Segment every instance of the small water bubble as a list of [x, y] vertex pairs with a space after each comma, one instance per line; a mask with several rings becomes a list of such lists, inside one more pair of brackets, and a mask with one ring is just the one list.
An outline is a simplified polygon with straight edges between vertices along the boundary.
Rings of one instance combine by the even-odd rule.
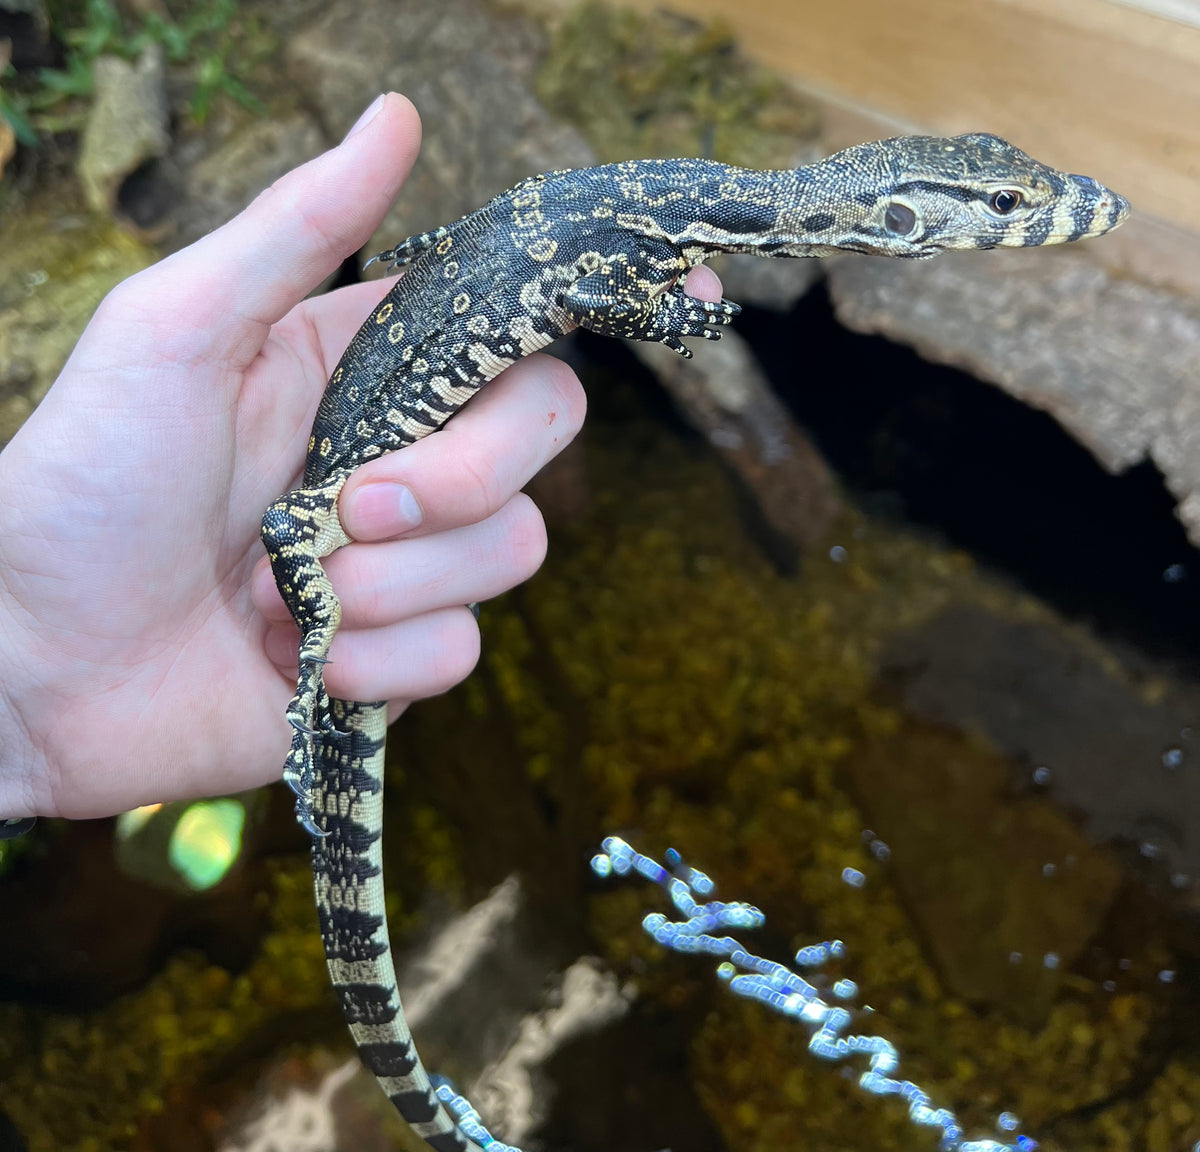
[[1006, 1111], [1001, 1113], [997, 1120], [997, 1125], [1001, 1130], [1010, 1132], [1015, 1130], [1019, 1127], [1020, 1122], [1017, 1116], [1010, 1112]]
[[1176, 974], [1174, 970], [1164, 969], [1159, 972], [1157, 977], [1160, 982], [1165, 983], [1173, 983]]
[[1131, 966], [1131, 961], [1128, 957], [1123, 957], [1117, 960], [1117, 967], [1122, 971], [1128, 971]]
[[860, 836], [867, 849], [876, 860], [885, 861], [889, 859], [891, 854], [890, 847], [883, 841], [871, 829], [864, 829]]
[[1186, 568], [1184, 564], [1180, 563], [1175, 563], [1168, 566], [1162, 573], [1162, 578], [1164, 582], [1173, 584], [1182, 582], [1186, 576]]
[[850, 867], [843, 868], [842, 877], [843, 882], [855, 888], [861, 888], [865, 885], [866, 879], [865, 875], [857, 869]]
[[1101, 986], [1104, 991], [1110, 993], [1115, 992], [1116, 988], [1116, 984], [1114, 980], [1108, 979], [1103, 982]]
[[1044, 954], [1043, 963], [1044, 967], [1050, 970], [1054, 970], [1058, 968], [1060, 962], [1060, 958], [1058, 954], [1052, 951]]
[[1033, 771], [1032, 778], [1034, 783], [1039, 786], [1048, 786], [1052, 780], [1053, 774], [1052, 769], [1045, 765], [1036, 767]]
[[1057, 866], [1052, 862], [1048, 862], [1042, 865], [1042, 877], [1048, 879], [1054, 877], [1057, 871]]
[[1143, 858], [1152, 860], [1160, 857], [1163, 853], [1161, 846], [1151, 841], [1147, 840], [1142, 842], [1139, 846], [1139, 853]]
[[1189, 886], [1190, 882], [1190, 878], [1187, 874], [1180, 872], [1176, 872], [1171, 875], [1170, 880], [1172, 887], [1179, 889], [1183, 889]]
[[1181, 748], [1176, 747], [1172, 747], [1165, 750], [1162, 755], [1162, 763], [1164, 768], [1168, 770], [1176, 770], [1182, 766], [1183, 762], [1183, 752]]
[[831, 560], [836, 563], [843, 563], [847, 560], [848, 556], [847, 550], [841, 545], [835, 545], [830, 548], [829, 555]]
[[1010, 964], [1020, 964], [1023, 960], [1023, 954], [1019, 951], [1011, 951], [1009, 954], [1009, 960]]

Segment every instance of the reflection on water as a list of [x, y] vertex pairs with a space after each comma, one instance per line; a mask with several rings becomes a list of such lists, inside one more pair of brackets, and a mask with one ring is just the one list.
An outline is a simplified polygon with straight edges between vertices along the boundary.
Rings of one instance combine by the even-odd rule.
[[238, 857], [246, 811], [236, 800], [223, 799], [191, 804], [181, 817], [171, 837], [169, 855], [171, 865], [194, 889], [201, 890], [211, 887], [223, 877]]
[[115, 836], [118, 863], [124, 872], [153, 884], [202, 891], [214, 887], [229, 871], [239, 857], [247, 812], [243, 802], [233, 797], [212, 800], [175, 802], [170, 804], [150, 804], [122, 814], [116, 819]]

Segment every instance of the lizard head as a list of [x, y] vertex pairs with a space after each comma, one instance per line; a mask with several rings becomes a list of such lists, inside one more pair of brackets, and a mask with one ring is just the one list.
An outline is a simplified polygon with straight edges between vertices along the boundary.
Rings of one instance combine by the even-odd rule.
[[859, 217], [848, 230], [849, 248], [896, 257], [925, 258], [944, 250], [1040, 246], [1099, 236], [1122, 224], [1129, 211], [1128, 201], [1090, 178], [1063, 172], [1041, 163], [996, 135], [976, 133], [947, 138], [910, 136], [856, 146], [829, 158], [847, 171], [863, 173], [849, 197]]

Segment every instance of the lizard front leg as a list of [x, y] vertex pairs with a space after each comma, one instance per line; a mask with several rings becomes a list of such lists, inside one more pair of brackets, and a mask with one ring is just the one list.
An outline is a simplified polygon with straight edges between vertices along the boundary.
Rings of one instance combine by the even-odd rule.
[[300, 824], [313, 835], [321, 835], [313, 805], [315, 777], [315, 740], [319, 732], [336, 732], [322, 675], [328, 651], [341, 619], [341, 606], [319, 559], [350, 541], [337, 516], [337, 499], [348, 473], [342, 473], [318, 488], [298, 489], [280, 497], [267, 509], [262, 522], [262, 537], [280, 593], [301, 631], [297, 690], [286, 711], [294, 730], [292, 746], [285, 763], [284, 780], [297, 796], [296, 813]]
[[363, 272], [375, 262], [381, 262], [387, 265], [389, 271], [408, 266], [429, 249], [436, 247], [440, 256], [449, 252], [453, 244], [450, 227], [440, 227], [433, 230], [408, 237], [392, 248], [370, 258], [363, 266]]
[[728, 324], [741, 308], [730, 301], [708, 302], [688, 296], [679, 279], [689, 266], [681, 254], [664, 244], [645, 241], [610, 255], [598, 268], [577, 280], [564, 293], [562, 305], [577, 324], [602, 334], [663, 343], [686, 358], [693, 354], [680, 340], [685, 336], [720, 339], [720, 326]]

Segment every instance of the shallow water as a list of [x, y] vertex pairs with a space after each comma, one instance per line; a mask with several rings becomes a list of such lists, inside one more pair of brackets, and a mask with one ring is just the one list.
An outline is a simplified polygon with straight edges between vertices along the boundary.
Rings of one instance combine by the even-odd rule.
[[[427, 1062], [465, 1084], [501, 1050], [556, 977], [582, 955], [597, 956], [639, 993], [618, 1023], [568, 1039], [534, 1081], [549, 1111], [531, 1147], [599, 1149], [934, 1149], [900, 1104], [865, 1095], [839, 1067], [813, 1059], [804, 1030], [728, 993], [706, 960], [665, 954], [639, 931], [642, 914], [667, 907], [652, 885], [597, 881], [587, 866], [603, 835], [615, 831], [656, 856], [672, 845], [716, 880], [721, 897], [755, 902], [768, 918], [753, 947], [783, 962], [801, 945], [840, 937], [848, 952], [831, 975], [852, 977], [912, 1076], [982, 1136], [1006, 1110], [1047, 1150], [1178, 1152], [1200, 1140], [1200, 1055], [1196, 1042], [1196, 766], [1186, 730], [1200, 700], [1191, 672], [1197, 615], [1163, 567], [1190, 561], [1155, 490], [1120, 496], [1099, 472], [1084, 484], [1078, 451], [1015, 411], [975, 413], [961, 393], [976, 385], [879, 366], [880, 342], [862, 341], [842, 382], [808, 364], [794, 403], [861, 496], [822, 548], [788, 565], [718, 461], [653, 392], [620, 386], [638, 371], [618, 347], [589, 343], [579, 352], [594, 402], [584, 441], [533, 487], [551, 525], [550, 559], [534, 582], [484, 609], [485, 655], [477, 675], [452, 695], [415, 707], [392, 731], [386, 849], [394, 933], [408, 951], [514, 873], [522, 896], [464, 987], [445, 996], [420, 1030]], [[0, 1084], [0, 1149], [357, 1148], [393, 1147], [400, 1129], [367, 1077], [346, 1072], [349, 1047], [327, 989], [309, 896], [304, 845], [280, 788], [248, 800], [241, 855], [220, 884], [189, 894], [171, 865], [166, 835], [118, 851], [113, 822], [47, 826], [0, 880]], [[839, 341], [813, 301], [783, 321], [751, 316], [747, 326], [780, 374], [783, 348]], [[1003, 466], [1026, 450], [1047, 464], [1038, 473]], [[843, 882], [846, 867], [864, 874], [862, 888]], [[990, 504], [983, 479], [1005, 497]]]

